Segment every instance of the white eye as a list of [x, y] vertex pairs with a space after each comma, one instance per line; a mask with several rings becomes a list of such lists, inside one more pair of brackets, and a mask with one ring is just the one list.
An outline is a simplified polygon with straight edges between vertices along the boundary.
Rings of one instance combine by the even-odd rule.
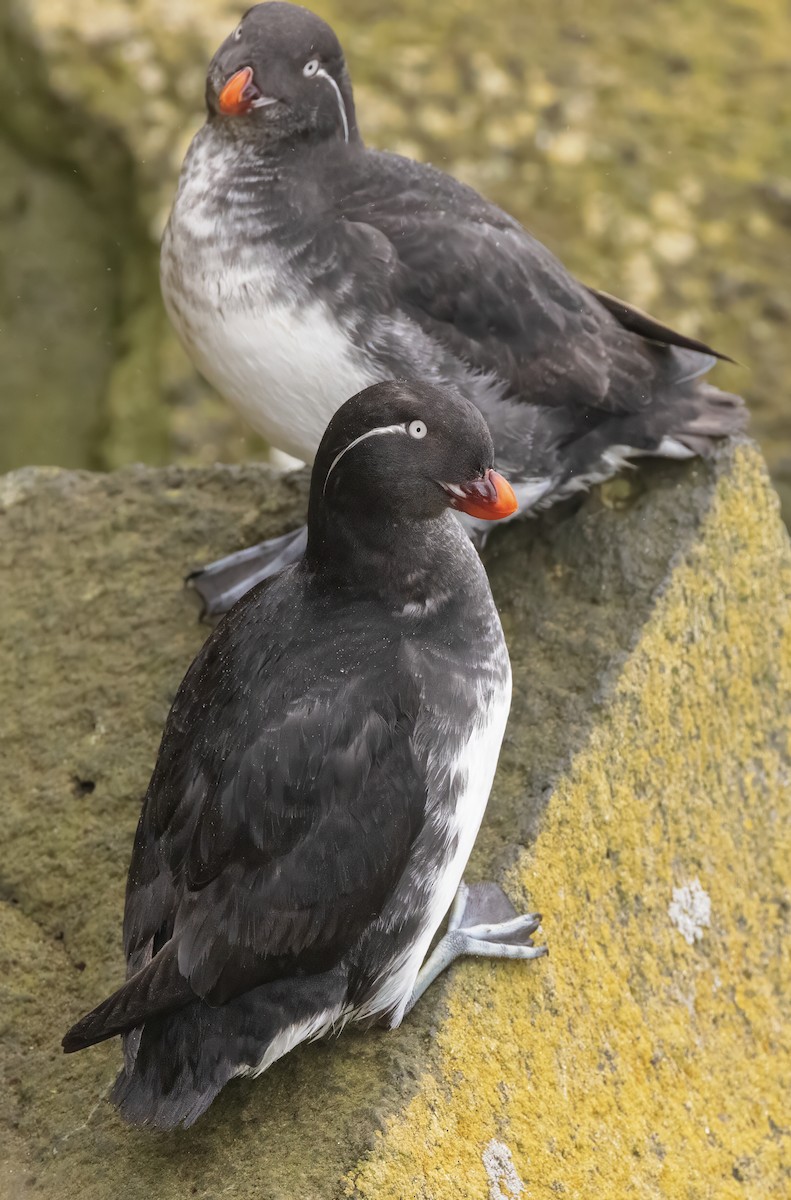
[[416, 439], [423, 439], [427, 433], [427, 427], [423, 421], [415, 420], [410, 423], [407, 428], [407, 431], [410, 436]]
[[242, 25], [240, 24], [235, 30], [233, 34], [233, 39], [236, 41], [240, 41], [242, 34]]
[[303, 75], [306, 77], [312, 77], [318, 72], [320, 64], [318, 59], [315, 58], [308, 61], [303, 68]]

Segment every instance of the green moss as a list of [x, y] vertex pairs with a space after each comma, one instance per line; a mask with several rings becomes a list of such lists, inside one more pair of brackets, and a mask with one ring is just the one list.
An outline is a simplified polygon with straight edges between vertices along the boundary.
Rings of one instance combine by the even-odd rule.
[[[141, 450], [154, 462], [167, 458], [167, 431], [155, 372], [159, 332], [140, 320], [141, 311], [152, 306], [156, 275], [156, 252], [142, 226], [136, 204], [135, 166], [122, 136], [101, 113], [91, 112], [78, 95], [55, 92], [27, 6], [13, 3], [0, 13], [0, 148], [4, 161], [0, 199], [4, 209], [1, 235], [6, 265], [3, 281], [3, 361], [0, 462], [4, 469], [28, 462], [97, 467], [108, 465], [103, 445], [118, 377], [122, 378], [122, 414], [134, 407], [135, 422], [129, 421], [128, 453]], [[138, 370], [123, 372], [130, 353], [134, 356]]]

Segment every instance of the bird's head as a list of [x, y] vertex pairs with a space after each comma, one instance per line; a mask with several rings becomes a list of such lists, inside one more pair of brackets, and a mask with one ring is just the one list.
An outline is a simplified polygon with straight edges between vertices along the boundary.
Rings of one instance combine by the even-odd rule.
[[222, 122], [236, 134], [272, 144], [302, 140], [358, 140], [352, 91], [341, 46], [329, 25], [304, 7], [276, 0], [251, 7], [213, 57], [207, 76], [206, 99], [210, 120]]
[[518, 505], [509, 483], [493, 469], [494, 450], [487, 424], [478, 409], [454, 389], [401, 380], [377, 383], [348, 400], [334, 415], [323, 437], [314, 463], [311, 490], [311, 508], [345, 513], [352, 520], [380, 516], [384, 522], [416, 522], [436, 519], [449, 507], [487, 521], [512, 516]]

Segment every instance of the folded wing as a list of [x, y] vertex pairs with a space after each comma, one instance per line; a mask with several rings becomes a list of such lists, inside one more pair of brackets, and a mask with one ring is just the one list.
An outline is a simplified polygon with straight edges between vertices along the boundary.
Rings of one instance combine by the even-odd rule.
[[[236, 674], [235, 615], [212, 636], [188, 674], [172, 708], [138, 828], [129, 876], [124, 927], [129, 976], [126, 984], [67, 1033], [63, 1046], [71, 1051], [137, 1027], [147, 1020], [202, 998], [215, 1006], [272, 979], [327, 970], [339, 961], [383, 906], [405, 864], [425, 809], [425, 779], [413, 751], [412, 734], [420, 700], [409, 680], [401, 680], [391, 658], [367, 664], [365, 696], [348, 663], [355, 653], [355, 630], [346, 630], [329, 676], [308, 668], [309, 647], [293, 646], [277, 660], [263, 658], [258, 669], [267, 682], [239, 694], [250, 668]], [[217, 718], [231, 704], [239, 718], [219, 722], [225, 734], [217, 738]], [[381, 670], [380, 687], [372, 690], [371, 668]]]

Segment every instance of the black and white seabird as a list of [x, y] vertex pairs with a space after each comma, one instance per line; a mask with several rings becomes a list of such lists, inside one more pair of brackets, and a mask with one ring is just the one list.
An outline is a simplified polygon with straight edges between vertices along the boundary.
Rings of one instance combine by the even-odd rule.
[[[483, 565], [451, 509], [489, 520], [510, 516], [517, 503], [509, 484], [493, 470], [493, 445], [485, 421], [471, 402], [430, 384], [378, 383], [347, 402], [330, 421], [313, 466], [305, 557], [276, 578], [248, 592], [213, 632], [185, 676], [171, 710], [139, 822], [129, 875], [124, 923], [128, 982], [72, 1028], [62, 1042], [68, 1053], [120, 1034], [124, 1037], [125, 1064], [112, 1097], [126, 1120], [165, 1129], [194, 1122], [231, 1078], [258, 1074], [299, 1043], [338, 1031], [349, 1021], [397, 1026], [434, 977], [459, 954], [527, 959], [546, 952], [531, 941], [539, 915], [519, 915], [496, 884], [460, 883], [488, 800], [510, 704], [511, 665]], [[449, 929], [426, 960], [430, 942], [450, 907]]]
[[[718, 355], [703, 343], [680, 335], [613, 296], [583, 286], [517, 222], [471, 189], [431, 166], [365, 147], [358, 130], [350, 81], [339, 42], [328, 24], [304, 8], [276, 1], [252, 7], [213, 57], [206, 82], [207, 120], [189, 148], [162, 246], [161, 278], [164, 300], [176, 330], [198, 368], [273, 446], [311, 463], [329, 417], [349, 395], [383, 378], [410, 377], [453, 386], [477, 405], [489, 424], [499, 463], [512, 480], [523, 512], [548, 505], [609, 476], [639, 455], [689, 458], [745, 424], [744, 402], [702, 380]], [[305, 534], [250, 549], [200, 573], [195, 583], [211, 611], [222, 611], [253, 583], [303, 551]]]

